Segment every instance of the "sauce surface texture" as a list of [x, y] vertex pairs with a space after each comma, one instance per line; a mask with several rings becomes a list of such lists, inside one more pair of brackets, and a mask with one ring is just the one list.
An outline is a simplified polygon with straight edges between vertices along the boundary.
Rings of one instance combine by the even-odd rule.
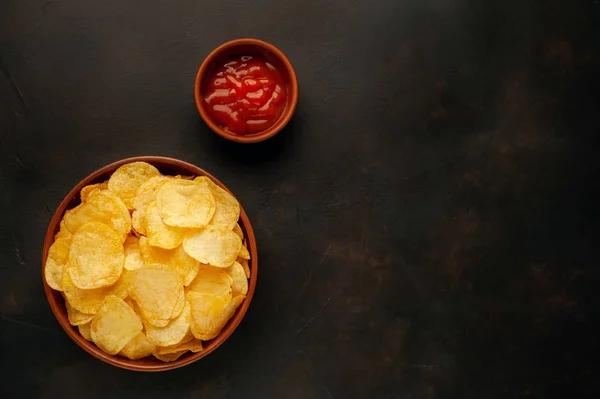
[[256, 57], [250, 56], [240, 56], [226, 60], [221, 67], [217, 68], [207, 82], [203, 95], [204, 100], [207, 104], [210, 116], [218, 124], [230, 132], [241, 135], [249, 135], [258, 133], [265, 130], [274, 125], [281, 115], [286, 103], [286, 91], [284, 82], [279, 73], [272, 64]]

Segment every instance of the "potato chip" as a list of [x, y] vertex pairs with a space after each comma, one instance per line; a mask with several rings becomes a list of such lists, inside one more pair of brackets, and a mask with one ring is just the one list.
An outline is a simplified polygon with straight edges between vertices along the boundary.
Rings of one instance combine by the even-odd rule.
[[226, 269], [219, 268], [203, 264], [200, 265], [198, 274], [194, 281], [189, 285], [188, 290], [194, 291], [198, 293], [209, 294], [228, 300], [232, 298], [232, 290], [233, 278], [227, 273]]
[[244, 244], [243, 244], [240, 249], [240, 251], [238, 255], [238, 257], [249, 260], [250, 258], [250, 254], [248, 250]]
[[237, 234], [230, 230], [224, 230], [212, 227], [208, 227], [202, 230], [188, 234], [183, 241], [183, 247], [188, 254], [197, 260], [203, 263], [225, 268], [231, 266], [239, 254], [242, 245], [241, 240]]
[[159, 360], [163, 361], [164, 362], [172, 362], [178, 360], [183, 354], [187, 353], [187, 350], [180, 350], [174, 353], [164, 354], [159, 354], [156, 350], [153, 352], [153, 356]]
[[87, 322], [89, 323], [83, 324], [78, 326], [79, 333], [81, 334], [83, 338], [89, 341], [92, 341], [91, 334], [91, 322]]
[[142, 236], [139, 241], [141, 253], [145, 263], [150, 264], [162, 264], [168, 266], [179, 274], [185, 286], [189, 285], [193, 281], [197, 274], [200, 266], [200, 263], [185, 252], [181, 246], [177, 247], [176, 249], [170, 250], [154, 247], [150, 245], [147, 238]]
[[89, 314], [83, 313], [74, 308], [66, 301], [65, 304], [70, 324], [74, 326], [90, 323], [95, 314]]
[[248, 281], [243, 267], [239, 262], [234, 262], [234, 264], [227, 269], [227, 273], [232, 277], [232, 296], [234, 297], [240, 295], [246, 295], [248, 291]]
[[151, 203], [147, 208], [145, 224], [145, 228], [150, 245], [157, 247], [168, 249], [173, 249], [180, 245], [187, 231], [188, 230], [180, 227], [167, 226], [159, 214], [155, 203]]
[[65, 225], [70, 232], [74, 233], [78, 231], [80, 227], [89, 222], [101, 222], [107, 225], [122, 236], [122, 243], [131, 229], [131, 218], [125, 204], [115, 195], [108, 190], [94, 190], [90, 194], [85, 202], [70, 210], [66, 211], [64, 218]]
[[71, 243], [71, 239], [63, 238], [58, 238], [49, 249], [44, 271], [47, 284], [52, 288], [58, 291], [62, 291], [62, 277], [64, 266], [68, 260]]
[[108, 183], [106, 182], [102, 182], [104, 183], [99, 183], [86, 186], [81, 189], [80, 194], [81, 202], [85, 202], [89, 196], [92, 192], [98, 189], [102, 190], [108, 188]]
[[156, 358], [162, 361], [167, 362], [171, 362], [176, 360], [184, 354], [190, 351], [194, 353], [198, 352], [203, 350], [202, 342], [197, 339], [193, 339], [183, 344], [167, 347], [157, 347], [153, 354]]
[[169, 346], [157, 347], [154, 353], [158, 353], [160, 355], [167, 355], [177, 353], [181, 351], [188, 352], [186, 351], [197, 352], [203, 350], [202, 342], [198, 339], [196, 339], [191, 333], [191, 339], [185, 342], [174, 345]]
[[211, 191], [215, 200], [215, 211], [209, 225], [229, 230], [233, 229], [236, 225], [240, 215], [240, 206], [237, 200], [228, 192], [217, 185], [209, 178], [205, 176], [200, 176], [193, 180], [206, 184]]
[[117, 354], [128, 343], [143, 330], [142, 322], [139, 317], [129, 305], [120, 298], [113, 295], [108, 295], [103, 304], [95, 315], [91, 323], [91, 336], [95, 344], [105, 352], [111, 355]]
[[175, 250], [172, 258], [168, 265], [178, 273], [182, 279], [184, 286], [187, 286], [194, 280], [198, 273], [200, 268], [200, 262], [188, 255], [185, 251], [182, 246], [178, 246]]
[[[190, 351], [196, 353], [203, 350], [203, 346], [201, 341], [198, 339], [194, 339], [179, 345], [177, 349]], [[167, 348], [163, 348], [167, 350], [171, 350], [173, 349]]]
[[93, 289], [114, 284], [119, 278], [123, 269], [124, 261], [124, 251], [120, 235], [103, 223], [92, 222], [84, 225], [74, 234], [69, 255], [69, 262], [72, 267], [68, 268], [72, 281], [79, 289]]
[[[188, 342], [192, 340], [196, 339], [192, 333], [191, 330], [188, 330], [188, 331], [182, 340], [174, 346], [178, 346]], [[191, 310], [190, 312], [190, 319], [191, 317]]]
[[151, 355], [156, 348], [147, 338], [143, 332], [141, 332], [137, 335], [123, 347], [119, 354], [120, 355], [127, 358], [131, 360], [137, 360]]
[[150, 244], [147, 237], [141, 236], [139, 239], [139, 245], [142, 258], [145, 264], [161, 264], [165, 265], [169, 263], [173, 257], [174, 249], [170, 249], [170, 250], [152, 246]]
[[172, 226], [195, 228], [200, 228], [206, 226], [211, 220], [215, 212], [215, 200], [208, 186], [199, 182], [179, 179], [174, 179], [164, 184], [158, 191], [156, 202], [158, 211], [165, 224]]
[[196, 176], [190, 175], [175, 175], [177, 176], [173, 176], [177, 179], [190, 180], [194, 180], [194, 177]]
[[126, 298], [131, 296], [130, 291], [131, 283], [136, 272], [137, 271], [145, 267], [146, 265], [142, 266], [144, 267], [132, 271], [125, 269], [123, 271], [121, 277], [117, 283], [112, 286], [115, 293], [114, 295], [116, 295], [122, 298]]
[[124, 300], [136, 313], [136, 314], [140, 315], [139, 309], [137, 306], [137, 305], [133, 299], [129, 296], [127, 296]]
[[132, 230], [139, 235], [146, 235], [145, 226], [145, 212], [143, 213], [135, 211], [131, 214], [132, 228]]
[[156, 196], [158, 191], [163, 184], [173, 177], [165, 176], [154, 176], [149, 179], [138, 188], [133, 205], [134, 210], [132, 214], [132, 224], [134, 229], [139, 233], [144, 235], [146, 234], [145, 227], [145, 216], [148, 205], [156, 200]]
[[238, 256], [238, 259], [236, 261], [241, 264], [244, 269], [246, 275], [246, 279], [247, 277], [249, 279], [251, 274], [249, 265], [247, 259], [239, 258]]
[[93, 184], [85, 186], [81, 189], [80, 193], [80, 197], [82, 204], [86, 200], [91, 192], [99, 187], [101, 183], [96, 183], [98, 184]]
[[144, 261], [140, 249], [139, 241], [137, 237], [133, 236], [129, 236], [126, 240], [124, 244], [124, 253], [125, 255], [124, 268], [128, 270], [135, 270], [140, 268], [144, 266]]
[[195, 337], [202, 340], [209, 340], [215, 338], [233, 315], [246, 296], [239, 295], [230, 300], [226, 300], [209, 294], [201, 294], [190, 290], [187, 295], [191, 310], [191, 322], [190, 324], [191, 330]]
[[[126, 270], [128, 269], [123, 269], [121, 275], [119, 279], [116, 283], [111, 286], [112, 294], [117, 296], [121, 298], [126, 298], [129, 294], [129, 288], [131, 280], [134, 274], [134, 271]], [[138, 270], [140, 269], [135, 269]]]
[[237, 224], [233, 227], [233, 232], [235, 232], [242, 240], [244, 237], [243, 232], [239, 224], [235, 223]]
[[190, 305], [186, 302], [183, 310], [180, 315], [171, 321], [164, 327], [157, 327], [148, 322], [143, 321], [147, 338], [152, 344], [163, 347], [166, 346], [175, 345], [182, 341], [189, 331], [190, 329]]
[[101, 306], [107, 296], [112, 294], [124, 298], [127, 296], [127, 291], [126, 286], [122, 283], [122, 279], [112, 286], [93, 289], [88, 289], [84, 290], [77, 287], [73, 284], [68, 270], [71, 266], [68, 264], [64, 266], [62, 282], [63, 292], [67, 300], [73, 308], [81, 312], [89, 314], [95, 314]]
[[168, 324], [170, 320], [176, 317], [182, 312], [185, 302], [183, 284], [178, 274], [168, 267], [164, 265], [146, 265], [145, 267], [135, 270], [133, 273], [129, 288], [129, 294], [136, 302], [145, 320], [158, 327], [164, 327]]
[[66, 227], [64, 220], [63, 219], [60, 223], [60, 228], [58, 233], [56, 233], [55, 237], [55, 241], [61, 238], [70, 239], [68, 240], [72, 239], [72, 234]]
[[133, 162], [121, 166], [113, 173], [108, 181], [108, 188], [118, 196], [125, 204], [129, 210], [134, 210], [134, 201], [138, 188], [149, 179], [154, 176], [160, 176], [160, 172], [153, 166], [144, 162]]

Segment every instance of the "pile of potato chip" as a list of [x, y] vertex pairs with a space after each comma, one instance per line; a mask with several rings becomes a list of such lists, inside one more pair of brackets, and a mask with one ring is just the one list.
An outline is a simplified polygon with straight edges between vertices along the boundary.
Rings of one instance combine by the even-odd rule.
[[188, 351], [197, 352], [202, 350], [202, 342], [216, 337], [246, 297], [250, 273], [248, 262], [250, 256], [239, 224], [240, 206], [236, 199], [205, 176], [189, 177], [163, 175], [152, 165], [142, 162], [134, 162], [122, 166], [115, 171], [108, 181], [84, 187], [81, 191], [81, 204], [65, 213], [46, 260], [45, 277], [49, 286], [63, 293], [70, 323], [78, 327], [82, 336], [110, 355], [119, 355], [134, 360], [150, 356], [166, 362], [174, 361]]

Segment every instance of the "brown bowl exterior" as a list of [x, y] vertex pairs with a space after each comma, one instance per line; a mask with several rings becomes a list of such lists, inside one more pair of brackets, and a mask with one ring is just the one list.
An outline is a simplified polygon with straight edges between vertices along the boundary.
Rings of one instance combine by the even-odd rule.
[[195, 165], [179, 160], [165, 157], [151, 156], [142, 156], [121, 160], [103, 167], [86, 177], [73, 188], [61, 203], [52, 218], [45, 237], [42, 256], [42, 279], [46, 295], [52, 311], [59, 323], [68, 335], [82, 348], [93, 356], [109, 364], [129, 370], [152, 372], [170, 370], [185, 366], [206, 356], [219, 347], [235, 330], [245, 315], [253, 296], [256, 287], [258, 263], [256, 242], [252, 227], [244, 210], [240, 205], [240, 225], [247, 240], [247, 244], [251, 257], [249, 264], [251, 272], [247, 297], [217, 337], [210, 341], [204, 342], [204, 350], [197, 353], [187, 353], [174, 362], [165, 363], [152, 357], [138, 360], [131, 360], [118, 356], [109, 355], [100, 350], [97, 346], [83, 338], [79, 333], [77, 327], [71, 326], [68, 320], [64, 300], [60, 293], [52, 289], [46, 282], [44, 276], [45, 265], [48, 251], [54, 240], [55, 234], [59, 231], [60, 223], [66, 211], [72, 208], [80, 203], [80, 191], [84, 186], [107, 180], [118, 167], [131, 162], [142, 161], [154, 165], [161, 173], [171, 175], [186, 175], [207, 176], [221, 187], [229, 192], [226, 186], [211, 175]]
[[[229, 140], [242, 143], [253, 143], [263, 141], [277, 134], [288, 124], [294, 113], [298, 99], [298, 81], [294, 68], [284, 53], [269, 43], [254, 38], [244, 38], [230, 41], [214, 49], [205, 59], [198, 70], [195, 81], [194, 94], [196, 105], [199, 113], [204, 121], [215, 133]], [[287, 96], [286, 106], [277, 122], [270, 128], [256, 134], [244, 136], [234, 134], [222, 128], [211, 119], [202, 95], [203, 87], [213, 70], [227, 59], [236, 55], [257, 55], [273, 64], [279, 71], [286, 84]]]

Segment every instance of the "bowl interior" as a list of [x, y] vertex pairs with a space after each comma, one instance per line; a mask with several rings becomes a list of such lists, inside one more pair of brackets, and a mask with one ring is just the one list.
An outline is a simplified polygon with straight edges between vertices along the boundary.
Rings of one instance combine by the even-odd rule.
[[255, 237], [249, 220], [242, 206], [240, 204], [240, 225], [246, 238], [251, 257], [249, 264], [251, 272], [247, 297], [217, 337], [209, 341], [203, 341], [204, 350], [196, 353], [187, 353], [174, 362], [165, 363], [152, 357], [136, 360], [131, 360], [118, 356], [109, 355], [100, 350], [95, 344], [86, 340], [80, 335], [77, 327], [69, 324], [64, 300], [60, 293], [47, 285], [44, 276], [45, 263], [49, 248], [53, 243], [55, 234], [59, 231], [61, 221], [66, 210], [73, 208], [81, 202], [79, 195], [82, 188], [87, 185], [101, 182], [107, 180], [114, 171], [120, 166], [130, 162], [141, 161], [152, 164], [162, 173], [166, 175], [183, 175], [206, 176], [210, 178], [221, 187], [229, 192], [225, 186], [211, 175], [194, 165], [173, 158], [145, 156], [125, 159], [106, 166], [91, 174], [76, 185], [60, 204], [51, 221], [45, 239], [42, 257], [42, 278], [46, 295], [52, 310], [58, 321], [68, 335], [82, 348], [97, 358], [118, 367], [139, 371], [162, 371], [177, 368], [191, 363], [209, 354], [224, 342], [234, 331], [247, 311], [255, 289], [258, 263]]
[[[224, 44], [211, 52], [200, 67], [195, 84], [195, 98], [198, 109], [202, 117], [211, 128], [220, 135], [238, 142], [255, 142], [272, 136], [285, 126], [294, 112], [298, 96], [298, 87], [296, 74], [290, 62], [282, 52], [268, 43], [255, 39], [239, 39]], [[285, 106], [277, 122], [271, 127], [261, 132], [245, 136], [233, 134], [222, 128], [212, 120], [207, 112], [208, 108], [204, 100], [204, 88], [216, 69], [222, 66], [224, 62], [233, 57], [246, 55], [259, 57], [273, 65], [285, 83], [287, 93]]]

